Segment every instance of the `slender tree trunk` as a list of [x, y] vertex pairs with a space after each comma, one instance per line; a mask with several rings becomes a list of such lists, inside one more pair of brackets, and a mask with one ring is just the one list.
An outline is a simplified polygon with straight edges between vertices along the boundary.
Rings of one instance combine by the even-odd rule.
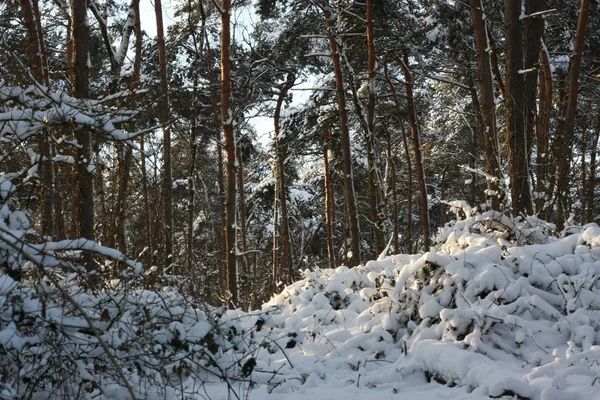
[[230, 306], [236, 307], [238, 303], [238, 298], [236, 238], [236, 146], [234, 133], [233, 114], [230, 103], [231, 97], [231, 65], [230, 42], [230, 22], [231, 0], [222, 0], [221, 7], [221, 120], [225, 141], [225, 148], [227, 163], [227, 171], [225, 213], [225, 230], [226, 256], [227, 286], [230, 298]]
[[494, 179], [487, 179], [488, 198], [491, 200], [491, 205], [493, 209], [498, 210], [500, 205], [499, 198], [499, 185], [497, 180], [501, 180], [501, 175], [498, 158], [498, 145], [496, 125], [495, 102], [493, 84], [492, 65], [490, 57], [489, 44], [486, 25], [484, 20], [481, 0], [470, 0], [471, 10], [471, 16], [473, 23], [477, 54], [479, 86], [480, 96], [481, 113], [483, 124], [482, 137], [482, 141], [485, 158], [485, 171]]
[[[486, 134], [482, 111], [477, 92], [472, 77], [469, 76], [468, 79], [473, 107], [477, 111], [475, 114], [475, 130], [463, 114], [462, 116], [465, 122], [471, 135], [469, 146], [473, 149], [481, 149], [485, 155], [483, 140], [484, 142]], [[470, 204], [476, 204], [483, 202], [493, 194], [488, 191], [481, 190], [477, 182], [476, 176], [474, 172], [470, 172], [471, 185], [470, 186], [471, 197], [469, 199]], [[474, 170], [479, 167], [478, 163], [479, 159], [477, 152], [471, 150], [468, 154], [469, 169]], [[486, 179], [486, 182], [493, 183], [494, 179]], [[494, 202], [494, 197], [491, 197], [491, 202]]]
[[109, 239], [109, 235], [111, 231], [111, 215], [108, 211], [104, 179], [105, 166], [101, 154], [101, 147], [99, 138], [95, 134], [92, 138], [92, 156], [95, 164], [94, 171], [94, 181], [96, 208], [95, 222], [97, 223], [96, 228], [96, 237], [99, 242], [110, 243], [110, 247], [115, 247], [114, 237]]
[[275, 142], [276, 151], [279, 192], [281, 213], [281, 248], [279, 266], [281, 271], [286, 269], [291, 273], [293, 271], [291, 235], [289, 225], [289, 218], [287, 208], [287, 186], [285, 176], [285, 160], [287, 157], [287, 150], [281, 145], [280, 130], [280, 123], [281, 109], [288, 92], [293, 86], [295, 82], [295, 75], [289, 71], [286, 83], [284, 83], [277, 100], [274, 116]]
[[524, 98], [524, 108], [525, 132], [527, 147], [527, 163], [529, 164], [531, 157], [531, 153], [534, 141], [534, 134], [536, 110], [536, 97], [538, 86], [538, 80], [539, 58], [541, 39], [544, 26], [543, 16], [534, 14], [545, 9], [544, 0], [525, 0], [525, 13], [527, 16], [524, 21], [524, 60], [523, 65], [524, 71], [524, 85], [525, 89]]
[[[278, 232], [279, 220], [279, 208], [278, 204], [279, 200], [278, 192], [279, 190], [277, 185], [274, 185], [273, 215], [273, 226], [272, 249], [272, 272], [273, 282], [274, 288], [276, 288], [281, 279], [280, 275], [279, 260], [278, 253], [279, 255], [279, 236]], [[273, 178], [274, 183], [277, 179], [277, 167], [275, 162], [273, 165]]]
[[[131, 146], [126, 146], [124, 150], [124, 155], [122, 161], [122, 165], [119, 165], [119, 170], [120, 182], [117, 197], [117, 209], [115, 227], [116, 241], [121, 252], [126, 253], [127, 251], [125, 228], [126, 212], [130, 178], [130, 171], [133, 155]], [[130, 90], [134, 91], [139, 87], [141, 74], [142, 46], [142, 36], [140, 15], [139, 0], [133, 0], [131, 5], [134, 18], [133, 28], [136, 37], [135, 44], [135, 52], [133, 69], [131, 81]], [[131, 100], [131, 105], [134, 110], [137, 106], [137, 97], [134, 95]]]
[[[32, 73], [36, 80], [45, 85], [49, 85], [48, 71], [45, 46], [41, 24], [41, 18], [38, 4], [38, 0], [20, 0], [21, 10], [27, 32], [27, 53], [30, 61]], [[54, 174], [53, 165], [50, 160], [51, 154], [51, 149], [50, 136], [47, 130], [43, 130], [40, 135], [39, 144], [40, 151], [39, 172], [41, 179], [41, 188], [40, 192], [41, 198], [41, 234], [45, 236], [54, 236], [54, 219], [53, 198], [56, 194], [54, 192]]]
[[173, 227], [172, 202], [172, 176], [171, 143], [170, 111], [165, 43], [164, 37], [163, 16], [161, 0], [155, 0], [155, 11], [157, 30], [157, 43], [158, 49], [161, 99], [159, 116], [163, 132], [163, 201], [164, 207], [163, 220], [165, 260], [165, 269], [174, 263], [172, 231]]
[[498, 88], [503, 99], [506, 99], [506, 86], [502, 78], [502, 75], [499, 66], [496, 44], [489, 30], [486, 25], [486, 34], [489, 41], [490, 60], [494, 78], [496, 82]]
[[245, 256], [241, 258], [241, 266], [238, 261], [238, 275], [249, 270], [247, 268], [248, 265], [246, 253], [248, 249], [247, 242], [247, 231], [246, 208], [244, 184], [244, 173], [241, 147], [238, 143], [237, 152], [238, 163], [237, 172], [238, 193], [239, 205], [239, 224], [238, 229], [239, 229], [241, 249]]
[[[219, 260], [226, 260], [225, 254], [227, 254], [226, 245], [224, 237], [225, 233], [225, 191], [224, 180], [223, 157], [223, 147], [221, 131], [222, 129], [220, 121], [220, 112], [217, 95], [218, 89], [212, 91], [211, 102], [213, 113], [213, 125], [215, 134], [216, 146], [217, 172], [217, 187], [218, 195], [216, 200], [217, 210], [218, 226], [215, 233], [216, 241], [215, 248], [220, 256]], [[227, 284], [227, 280], [226, 276], [227, 266], [219, 263], [217, 274], [219, 281], [220, 287], [226, 288]], [[219, 79], [214, 72], [212, 68], [209, 68], [208, 75], [210, 82], [215, 84], [217, 88], [220, 84]], [[215, 52], [208, 46], [207, 53], [209, 60], [214, 60]], [[210, 46], [210, 41], [206, 40], [207, 45]]]
[[412, 254], [413, 249], [412, 244], [412, 188], [413, 184], [412, 179], [412, 164], [410, 156], [410, 152], [407, 140], [406, 130], [402, 121], [403, 118], [399, 98], [396, 90], [388, 74], [387, 65], [384, 65], [384, 77], [391, 90], [399, 125], [401, 130], [403, 147], [404, 151], [407, 168], [408, 181], [407, 186], [407, 227], [406, 231], [407, 241], [407, 250], [409, 254]]
[[[76, 154], [76, 172], [78, 192], [78, 233], [80, 237], [90, 240], [95, 240], [94, 223], [94, 199], [93, 176], [89, 169], [92, 154], [90, 130], [83, 128], [75, 129], [75, 136], [79, 145]], [[74, 74], [73, 91], [74, 97], [82, 99], [89, 98], [89, 28], [87, 22], [87, 6], [85, 0], [71, 0], [72, 20], [72, 33], [74, 54]], [[90, 272], [94, 268], [92, 254], [84, 251], [82, 262]], [[93, 288], [97, 283], [97, 279], [91, 279], [88, 284]]]
[[557, 229], [562, 231], [569, 208], [569, 175], [576, 114], [580, 71], [586, 29], [589, 19], [591, 0], [581, 0], [578, 23], [574, 45], [573, 55], [571, 59], [570, 68], [567, 104], [566, 109], [564, 127], [564, 133], [556, 139], [560, 141], [556, 147], [557, 172], [558, 179], [557, 186], [557, 198], [558, 202], [557, 215]]
[[335, 258], [334, 237], [335, 235], [334, 218], [333, 219], [334, 212], [334, 208], [333, 206], [334, 202], [329, 163], [330, 126], [328, 124], [325, 129], [323, 150], [324, 168], [324, 180], [325, 202], [325, 218], [327, 235], [328, 267], [333, 269], [336, 265]]
[[527, 152], [528, 147], [525, 129], [525, 116], [523, 112], [525, 104], [525, 87], [523, 75], [519, 72], [523, 69], [523, 31], [520, 18], [521, 12], [521, 0], [504, 0], [505, 31], [506, 37], [506, 60], [507, 82], [506, 115], [508, 159], [508, 167], [511, 185], [512, 210], [515, 215], [532, 213], [532, 208], [528, 173]]
[[403, 146], [405, 154], [405, 158], [407, 163], [407, 229], [407, 239], [408, 243], [407, 250], [409, 254], [413, 254], [413, 223], [412, 219], [413, 207], [413, 181], [412, 162], [411, 160], [407, 137], [408, 136], [403, 122], [400, 120], [399, 124], [401, 129], [402, 135]]
[[[580, 187], [581, 189], [578, 194], [580, 199], [581, 205], [581, 213], [582, 223], [584, 223], [587, 213], [586, 207], [588, 203], [587, 195], [588, 191], [587, 189], [588, 181], [587, 169], [588, 167], [587, 163], [586, 158], [588, 151], [587, 145], [589, 145], [585, 139], [580, 142], [580, 151], [581, 156], [580, 171]], [[583, 131], [586, 132], [587, 130], [587, 125]]]
[[336, 39], [335, 34], [334, 36], [336, 20], [328, 9], [324, 9], [324, 16], [327, 23], [330, 52], [333, 65], [336, 85], [340, 131], [340, 136], [342, 149], [344, 181], [344, 192], [346, 207], [348, 228], [350, 233], [350, 248], [348, 260], [348, 266], [353, 267], [359, 265], [361, 260], [360, 251], [360, 231], [358, 223], [358, 216], [353, 179], [352, 162], [352, 156], [348, 123], [348, 115], [346, 105], [346, 99], [345, 88]]
[[130, 172], [130, 168], [132, 160], [132, 151], [130, 147], [124, 147], [119, 143], [116, 150], [120, 153], [118, 171], [118, 176], [119, 180], [116, 205], [116, 210], [114, 231], [111, 235], [111, 240], [115, 240], [119, 250], [125, 254], [127, 251], [125, 230], [125, 226], [127, 203], [127, 196], [129, 188]]
[[[64, 193], [73, 193], [74, 195], [70, 196], [66, 211], [65, 212], [66, 216], [65, 218], [67, 223], [65, 227], [65, 233], [64, 238], [71, 237], [77, 237], [79, 229], [78, 224], [79, 193], [76, 166], [74, 166], [71, 171], [67, 173], [66, 184], [66, 189], [62, 187]], [[70, 82], [75, 82], [75, 49], [73, 37], [73, 17], [66, 12], [67, 24], [67, 29], [65, 43], [65, 61], [67, 68], [67, 75]], [[70, 149], [72, 157], [76, 160], [78, 159], [78, 149]], [[55, 198], [55, 207], [57, 211], [62, 203], [58, 196]], [[58, 170], [66, 171], [68, 169], [57, 166]]]
[[399, 254], [399, 232], [398, 219], [399, 215], [398, 210], [398, 203], [396, 187], [396, 183], [397, 179], [396, 174], [396, 166], [395, 155], [392, 150], [392, 143], [390, 130], [383, 126], [386, 132], [387, 152], [388, 163], [390, 169], [389, 184], [389, 188], [392, 197], [393, 237], [394, 252]]
[[190, 143], [189, 163], [188, 170], [188, 198], [187, 233], [186, 254], [187, 274], [191, 274], [193, 270], [194, 232], [193, 226], [195, 218], [195, 185], [196, 165], [197, 143], [198, 119], [199, 121], [198, 110], [198, 95], [197, 91], [198, 81], [198, 74], [195, 72], [193, 86], [193, 97], [191, 109], [192, 115], [192, 121]]
[[423, 246], [425, 250], [429, 250], [430, 242], [428, 200], [427, 195], [426, 180], [421, 150], [421, 143], [416, 118], [416, 114], [414, 104], [412, 77], [408, 65], [408, 55], [404, 54], [404, 60], [397, 58], [398, 62], [404, 71], [408, 112], [409, 120], [413, 142], [413, 151], [415, 155], [415, 161], [417, 177], [419, 187], [420, 211], [423, 239]]
[[143, 215], [145, 230], [145, 234], [141, 236], [145, 239], [145, 243], [149, 250], [146, 250], [145, 255], [143, 259], [146, 265], [150, 265], [152, 261], [152, 254], [154, 253], [155, 245], [152, 239], [155, 236], [152, 234], [151, 217], [148, 183], [145, 148], [145, 142], [142, 137], [140, 140], [140, 158], [142, 181], [143, 207]]
[[[446, 164], [442, 173], [442, 175], [440, 185], [440, 197], [441, 199], [445, 199], [446, 195], [446, 175], [448, 170], [450, 166], [450, 164]], [[439, 226], [443, 228], [446, 222], [445, 219], [445, 204], [441, 202], [440, 203], [440, 217]]]
[[374, 259], [384, 250], [384, 236], [385, 228], [382, 221], [380, 209], [383, 199], [376, 158], [375, 123], [376, 93], [376, 75], [375, 71], [376, 63], [376, 57], [374, 39], [374, 27], [373, 4], [374, 0], [366, 0], [367, 26], [368, 73], [368, 94], [367, 117], [367, 155], [369, 174], [369, 191], [370, 219], [373, 226], [374, 238]]
[[[548, 209], [546, 205], [551, 199], [551, 193], [549, 172], [550, 162], [549, 132], [550, 126], [550, 119], [552, 107], [552, 75], [549, 58], [548, 51], [546, 47], [544, 38], [540, 52], [541, 66], [539, 74], [540, 85], [539, 92], [539, 110], [536, 122], [536, 144], [537, 148], [536, 163], [536, 185], [535, 212], [543, 218], [548, 218], [548, 215], [541, 215]], [[544, 3], [541, 8], [547, 8]], [[546, 36], [543, 33], [542, 37]]]
[[595, 203], [595, 191], [596, 179], [597, 157], [597, 152], [600, 135], [600, 108], [599, 106], [598, 111], [597, 121], [591, 145], [590, 156], [590, 168], [588, 182], [586, 186], [587, 192], [586, 196], [587, 198], [587, 203], [585, 206], [586, 214], [584, 218], [584, 222], [591, 222], [596, 218]]

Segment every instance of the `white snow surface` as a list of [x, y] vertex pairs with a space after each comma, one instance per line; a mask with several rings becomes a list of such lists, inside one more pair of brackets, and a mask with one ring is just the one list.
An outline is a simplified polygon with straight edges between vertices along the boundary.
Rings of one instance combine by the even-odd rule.
[[[120, 367], [139, 398], [156, 399], [336, 399], [527, 399], [535, 400], [600, 399], [600, 229], [596, 224], [569, 228], [567, 237], [555, 238], [548, 235], [555, 227], [535, 218], [515, 219], [493, 212], [478, 214], [470, 208], [467, 219], [450, 223], [437, 234], [436, 243], [427, 253], [396, 255], [351, 268], [305, 270], [302, 279], [288, 286], [257, 311], [217, 309], [191, 302], [187, 297], [167, 288], [162, 293], [143, 290], [92, 295], [69, 289], [75, 301], [87, 312], [108, 348], [123, 363]], [[73, 278], [47, 285], [46, 314], [42, 320], [39, 292], [34, 292], [0, 272], [0, 358], [19, 357], [26, 363], [38, 362], [33, 350], [42, 352], [44, 336], [58, 331], [43, 327], [46, 320], [63, 327], [67, 360], [75, 360], [72, 381], [89, 387], [89, 382], [103, 382], [103, 388], [91, 387], [82, 398], [130, 398], [120, 379], [95, 366], [102, 358], [87, 362], [81, 355], [102, 354], [93, 337], [85, 336], [86, 322], [65, 301], [53, 303], [52, 285], [77, 285]], [[38, 378], [35, 365], [21, 370], [7, 366], [0, 382], [0, 398], [19, 397], [18, 376]], [[31, 335], [14, 316], [17, 311], [32, 321], [39, 319], [46, 334]], [[9, 229], [11, 213], [4, 207], [2, 223], [18, 237], [25, 227], [22, 219]], [[20, 263], [7, 248], [0, 247], [5, 262]], [[38, 390], [35, 398], [53, 398]], [[49, 247], [68, 249], [60, 242]], [[66, 345], [77, 338], [77, 347]], [[85, 243], [77, 243], [74, 248], [83, 248]]]
[[600, 281], [600, 228], [594, 224], [578, 228], [576, 233], [560, 239], [549, 238], [547, 234], [554, 226], [534, 218], [516, 220], [499, 213], [487, 212], [448, 225], [439, 232], [436, 246], [424, 254], [394, 256], [351, 269], [347, 268], [306, 270], [302, 279], [289, 286], [263, 306], [263, 310], [244, 315], [259, 315], [264, 321], [262, 329], [275, 337], [281, 348], [268, 347], [256, 353], [257, 364], [250, 378], [260, 386], [250, 393], [250, 398], [299, 399], [358, 398], [449, 399], [524, 398], [544, 400], [567, 399], [600, 399]]

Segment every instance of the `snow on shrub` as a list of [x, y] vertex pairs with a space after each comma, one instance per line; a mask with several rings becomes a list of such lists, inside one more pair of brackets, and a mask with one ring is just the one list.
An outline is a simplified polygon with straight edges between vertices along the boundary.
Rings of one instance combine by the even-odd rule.
[[[24, 214], [10, 210], [8, 198], [13, 188], [0, 178], [0, 193], [5, 203], [0, 209], [0, 368], [0, 398], [180, 398], [206, 395], [212, 384], [224, 386], [237, 397], [259, 384], [275, 395], [320, 385], [378, 387], [395, 392], [402, 390], [401, 382], [419, 376], [486, 397], [514, 396], [538, 400], [598, 398], [600, 369], [600, 228], [594, 224], [570, 229], [571, 235], [559, 239], [549, 236], [555, 227], [535, 218], [515, 219], [493, 212], [478, 214], [471, 208], [466, 219], [450, 223], [438, 233], [436, 245], [425, 254], [397, 255], [352, 268], [306, 270], [303, 277], [272, 298], [261, 310], [248, 312], [198, 304], [171, 287], [156, 291], [143, 290], [141, 267], [118, 252], [87, 241], [46, 242], [34, 234]], [[86, 270], [77, 266], [76, 255], [84, 249], [127, 265], [124, 275], [109, 288], [94, 293], [85, 286]]]
[[271, 318], [269, 326], [304, 328], [306, 340], [303, 347], [326, 364], [340, 360], [351, 370], [362, 371], [360, 383], [368, 386], [384, 382], [382, 375], [395, 376], [417, 370], [426, 371], [428, 377], [447, 384], [467, 386], [491, 397], [512, 394], [526, 398], [573, 398], [600, 393], [600, 345], [600, 228], [594, 224], [570, 230], [574, 233], [560, 239], [549, 236], [555, 227], [536, 218], [511, 218], [496, 211], [481, 214], [464, 213], [470, 217], [446, 225], [437, 235], [437, 243], [428, 253], [413, 255], [397, 255], [352, 269], [344, 268], [304, 271], [304, 279], [289, 286], [266, 305], [279, 307], [279, 316]]
[[[278, 353], [300, 335], [289, 329], [280, 330], [274, 338], [260, 332], [259, 317], [267, 313], [258, 312], [251, 315], [191, 302], [187, 296], [171, 288], [164, 288], [161, 292], [145, 290], [140, 265], [116, 251], [85, 240], [46, 241], [32, 229], [24, 213], [11, 209], [9, 196], [15, 190], [8, 179], [0, 176], [0, 328], [0, 398], [25, 398], [48, 399], [58, 398], [87, 399], [173, 398], [205, 392], [204, 384], [211, 381], [225, 382], [233, 389], [233, 382], [242, 382], [245, 386], [256, 364], [255, 357], [259, 351]], [[120, 279], [111, 282], [111, 287], [96, 291], [89, 290], [86, 279], [95, 274], [77, 264], [78, 255], [83, 250], [127, 266]], [[240, 323], [241, 319], [252, 329], [245, 329]]]

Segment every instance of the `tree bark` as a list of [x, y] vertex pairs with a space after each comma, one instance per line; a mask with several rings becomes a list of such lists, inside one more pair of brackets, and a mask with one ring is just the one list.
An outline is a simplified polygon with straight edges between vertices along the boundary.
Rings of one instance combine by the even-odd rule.
[[[274, 291], [281, 280], [279, 264], [279, 238], [278, 234], [279, 216], [279, 208], [278, 204], [279, 200], [278, 192], [279, 190], [277, 185], [274, 185], [273, 215], [273, 225], [272, 248], [272, 271], [273, 285]], [[276, 162], [273, 166], [273, 174], [272, 178], [275, 183], [277, 179]]]
[[565, 220], [570, 208], [568, 203], [570, 186], [569, 179], [570, 164], [572, 156], [572, 144], [573, 142], [579, 85], [579, 78], [585, 35], [590, 13], [590, 4], [591, 0], [581, 0], [577, 29], [575, 38], [573, 54], [571, 59], [567, 102], [564, 126], [564, 133], [556, 139], [560, 141], [556, 147], [557, 172], [558, 179], [557, 186], [557, 229], [560, 230], [564, 229]]
[[237, 171], [238, 196], [239, 206], [239, 224], [238, 228], [239, 232], [239, 239], [241, 246], [241, 250], [244, 255], [238, 263], [238, 275], [248, 272], [247, 252], [248, 248], [247, 241], [247, 229], [246, 206], [244, 184], [244, 165], [242, 155], [241, 147], [238, 143], [237, 152], [237, 160], [238, 158]]
[[277, 162], [277, 166], [280, 204], [281, 212], [281, 250], [279, 258], [279, 267], [283, 277], [283, 271], [287, 269], [290, 273], [293, 271], [292, 252], [292, 244], [290, 235], [289, 218], [287, 208], [287, 186], [285, 176], [285, 160], [287, 157], [287, 150], [281, 145], [280, 130], [280, 126], [281, 108], [289, 90], [293, 87], [296, 78], [293, 73], [288, 72], [287, 79], [280, 91], [277, 101], [274, 115], [275, 143]]
[[[78, 233], [80, 237], [90, 240], [95, 240], [94, 223], [94, 199], [93, 176], [90, 170], [91, 152], [91, 135], [89, 129], [79, 128], [74, 132], [78, 145], [76, 155], [76, 171], [78, 194]], [[73, 61], [73, 70], [74, 74], [73, 89], [73, 96], [80, 99], [89, 98], [89, 28], [87, 22], [87, 6], [85, 0], [71, 0], [72, 19]], [[84, 266], [90, 271], [94, 268], [92, 254], [84, 251], [82, 261]], [[97, 279], [91, 279], [88, 284], [93, 288], [97, 283]]]
[[226, 196], [225, 209], [225, 230], [227, 286], [229, 293], [229, 304], [232, 308], [238, 305], [238, 297], [236, 239], [236, 146], [234, 133], [233, 114], [231, 107], [231, 67], [230, 38], [230, 22], [231, 0], [223, 0], [220, 6], [221, 22], [221, 121], [224, 135], [227, 166]]
[[524, 21], [524, 56], [523, 67], [526, 72], [524, 74], [524, 106], [525, 134], [527, 146], [527, 164], [529, 164], [531, 157], [531, 153], [534, 141], [534, 134], [536, 110], [536, 96], [538, 88], [538, 76], [540, 47], [542, 34], [544, 26], [544, 21], [542, 15], [535, 15], [535, 13], [545, 10], [544, 0], [525, 0], [525, 13], [527, 16]]
[[[27, 53], [30, 61], [32, 73], [36, 80], [48, 87], [49, 81], [45, 46], [41, 24], [41, 18], [38, 4], [38, 0], [20, 0], [21, 10], [27, 32]], [[53, 164], [50, 160], [51, 154], [51, 149], [50, 136], [47, 130], [42, 130], [39, 141], [40, 156], [39, 165], [39, 174], [41, 178], [41, 188], [40, 192], [41, 198], [41, 234], [44, 236], [53, 236], [54, 232], [54, 219], [53, 196], [55, 196], [54, 189], [54, 175]]]
[[496, 44], [490, 31], [486, 25], [486, 34], [489, 41], [490, 60], [494, 78], [497, 84], [498, 89], [502, 98], [502, 99], [506, 100], [506, 87], [501, 74], [498, 60]]
[[[539, 108], [538, 115], [536, 119], [536, 145], [537, 149], [536, 160], [536, 185], [535, 210], [536, 214], [543, 218], [548, 218], [548, 215], [541, 215], [548, 210], [547, 204], [551, 198], [550, 181], [550, 154], [549, 139], [550, 119], [552, 108], [552, 75], [549, 58], [548, 51], [545, 44], [544, 34], [542, 34], [543, 42], [540, 52], [541, 66], [539, 73]], [[546, 8], [545, 4], [541, 7]]]
[[172, 202], [172, 176], [171, 143], [170, 109], [167, 71], [163, 21], [162, 5], [161, 0], [155, 0], [155, 11], [157, 30], [157, 43], [159, 59], [159, 68], [161, 100], [160, 105], [159, 116], [163, 132], [163, 202], [164, 208], [163, 217], [165, 269], [175, 262], [173, 255], [173, 244], [172, 233], [173, 225]]
[[523, 112], [525, 104], [525, 98], [524, 93], [525, 87], [523, 75], [519, 72], [523, 70], [523, 31], [520, 18], [521, 12], [521, 0], [504, 0], [504, 25], [506, 37], [506, 66], [507, 80], [506, 115], [508, 162], [512, 202], [512, 210], [515, 215], [532, 213], [532, 209], [528, 174], [527, 153], [528, 146], [525, 130], [525, 117]]
[[[213, 125], [215, 134], [217, 167], [217, 189], [218, 195], [216, 200], [218, 225], [215, 234], [216, 241], [215, 247], [222, 260], [226, 260], [225, 254], [227, 254], [225, 239], [224, 240], [225, 232], [225, 191], [223, 161], [222, 127], [220, 121], [220, 111], [218, 101], [218, 89], [212, 90], [211, 98], [211, 102], [213, 113]], [[227, 285], [227, 279], [226, 275], [227, 267], [226, 262], [225, 265], [220, 265], [217, 274], [220, 286], [224, 289]], [[208, 75], [210, 82], [215, 84], [217, 88], [220, 84], [219, 79], [214, 72], [212, 68], [209, 68]], [[207, 40], [207, 55], [210, 65], [215, 58], [215, 53], [210, 47], [210, 41]]]
[[395, 155], [392, 150], [392, 142], [390, 130], [383, 126], [386, 132], [387, 152], [388, 165], [390, 170], [389, 183], [389, 191], [391, 192], [392, 202], [392, 210], [393, 240], [394, 252], [399, 254], [399, 232], [398, 219], [399, 215], [398, 211], [397, 186], [396, 168]]
[[409, 147], [407, 141], [407, 137], [406, 130], [402, 121], [402, 115], [399, 98], [396, 90], [388, 74], [387, 65], [384, 65], [384, 77], [390, 88], [395, 107], [396, 113], [402, 136], [402, 140], [405, 157], [407, 168], [408, 181], [407, 186], [407, 228], [406, 233], [408, 246], [407, 247], [408, 254], [412, 254], [413, 249], [412, 246], [412, 173], [412, 165]]
[[376, 75], [375, 71], [376, 63], [376, 58], [374, 38], [374, 21], [373, 4], [374, 0], [366, 0], [367, 28], [368, 78], [367, 132], [367, 154], [369, 178], [369, 191], [370, 219], [373, 226], [374, 250], [374, 259], [384, 250], [384, 236], [385, 228], [382, 221], [380, 209], [383, 198], [376, 159], [375, 122], [376, 94]]
[[334, 201], [331, 179], [329, 161], [330, 126], [328, 124], [325, 128], [323, 149], [324, 169], [324, 180], [325, 202], [325, 217], [327, 236], [328, 264], [331, 269], [335, 268], [336, 264], [334, 242], [335, 231], [334, 222]]
[[596, 216], [595, 205], [595, 190], [596, 180], [597, 158], [597, 152], [600, 135], [600, 108], [599, 106], [596, 125], [593, 138], [591, 145], [589, 175], [586, 187], [587, 193], [586, 191], [587, 202], [585, 205], [586, 214], [584, 216], [584, 222], [593, 222]]
[[423, 239], [423, 246], [426, 251], [429, 249], [430, 243], [429, 216], [426, 180], [421, 150], [421, 143], [417, 123], [414, 102], [412, 77], [408, 65], [408, 55], [404, 54], [404, 59], [396, 58], [404, 72], [409, 121], [413, 143], [413, 151], [415, 155], [415, 161], [417, 177], [419, 187], [420, 211]]
[[487, 189], [493, 193], [487, 192], [487, 196], [491, 201], [492, 209], [498, 210], [500, 205], [499, 196], [499, 186], [498, 182], [501, 178], [501, 173], [498, 158], [498, 145], [495, 110], [496, 106], [493, 85], [493, 79], [489, 47], [488, 33], [483, 15], [482, 5], [481, 0], [470, 0], [471, 9], [471, 16], [473, 23], [477, 54], [478, 71], [481, 113], [483, 123], [482, 136], [482, 141], [485, 158], [485, 172], [493, 178], [487, 180]]
[[194, 236], [194, 230], [193, 226], [195, 217], [195, 184], [196, 166], [197, 144], [198, 120], [199, 120], [198, 111], [198, 74], [195, 72], [193, 84], [193, 96], [191, 108], [192, 118], [192, 122], [190, 136], [190, 147], [187, 184], [188, 194], [187, 192], [188, 201], [187, 220], [186, 260], [187, 274], [191, 274], [193, 270]]
[[341, 145], [342, 147], [344, 182], [344, 192], [347, 216], [347, 220], [350, 237], [350, 250], [348, 256], [348, 266], [353, 267], [359, 265], [361, 260], [360, 251], [360, 231], [358, 223], [358, 213], [357, 211], [353, 178], [352, 161], [352, 155], [350, 143], [350, 137], [348, 125], [348, 115], [346, 105], [346, 98], [344, 82], [338, 50], [338, 46], [335, 35], [335, 29], [336, 19], [332, 17], [330, 9], [323, 9], [324, 15], [327, 25], [327, 34], [330, 47], [330, 52], [334, 70], [338, 107]]

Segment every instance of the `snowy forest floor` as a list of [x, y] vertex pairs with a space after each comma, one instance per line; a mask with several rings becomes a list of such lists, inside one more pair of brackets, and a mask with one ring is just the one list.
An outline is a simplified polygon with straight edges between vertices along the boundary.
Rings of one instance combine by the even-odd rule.
[[437, 237], [437, 245], [426, 254], [392, 256], [352, 269], [345, 268], [305, 271], [303, 279], [289, 286], [256, 313], [227, 312], [230, 318], [238, 320], [262, 346], [253, 355], [251, 381], [259, 387], [248, 393], [248, 386], [239, 385], [235, 396], [222, 386], [208, 385], [215, 391], [209, 398], [295, 399], [487, 399], [491, 398], [556, 400], [600, 399], [600, 303], [598, 278], [600, 274], [600, 230], [596, 225], [573, 227], [563, 239], [552, 239], [548, 234], [554, 227], [538, 219], [514, 220], [493, 212], [471, 217], [467, 208], [468, 219], [447, 226]]
[[437, 234], [435, 245], [424, 254], [386, 256], [355, 268], [317, 269], [303, 271], [303, 278], [277, 293], [261, 310], [243, 311], [197, 304], [175, 290], [151, 291], [120, 286], [113, 291], [91, 294], [83, 289], [73, 273], [60, 280], [48, 277], [38, 286], [0, 274], [0, 398], [56, 398], [139, 399], [312, 399], [463, 399], [600, 400], [600, 229], [596, 224], [569, 228], [559, 239], [551, 235], [555, 227], [536, 218], [512, 219], [496, 211], [472, 215], [470, 209], [462, 208], [466, 218], [449, 224]]

